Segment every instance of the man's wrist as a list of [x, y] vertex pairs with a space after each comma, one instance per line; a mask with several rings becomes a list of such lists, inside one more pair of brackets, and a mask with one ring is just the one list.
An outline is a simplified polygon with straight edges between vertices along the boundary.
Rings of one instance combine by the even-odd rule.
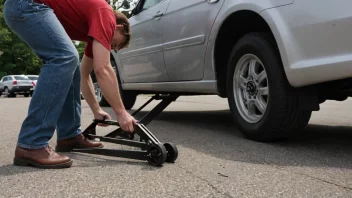
[[101, 110], [100, 106], [93, 106], [92, 109], [93, 114], [98, 114], [102, 109]]
[[126, 110], [123, 106], [123, 108], [116, 109], [114, 110], [117, 115], [118, 115], [122, 114], [126, 112]]

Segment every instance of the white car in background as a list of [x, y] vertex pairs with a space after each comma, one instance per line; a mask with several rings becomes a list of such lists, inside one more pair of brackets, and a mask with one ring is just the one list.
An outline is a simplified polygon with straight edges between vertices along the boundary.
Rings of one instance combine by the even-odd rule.
[[24, 95], [25, 97], [29, 97], [31, 92], [31, 90], [33, 87], [32, 80], [30, 80], [27, 76], [23, 75], [6, 75], [8, 76], [4, 76], [0, 81], [0, 91], [1, 95], [3, 94], [8, 97], [16, 97], [16, 95]]
[[26, 75], [31, 81], [32, 79], [33, 88], [31, 90], [31, 95], [32, 95], [34, 90], [37, 83], [37, 81], [39, 77], [39, 75]]
[[25, 75], [30, 79], [30, 81], [31, 79], [34, 84], [34, 86], [35, 86], [39, 77], [39, 75]]

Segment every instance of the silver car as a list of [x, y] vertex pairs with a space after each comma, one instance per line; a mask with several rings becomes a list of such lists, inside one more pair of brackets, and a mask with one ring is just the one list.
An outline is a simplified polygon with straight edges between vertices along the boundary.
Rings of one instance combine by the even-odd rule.
[[31, 79], [34, 84], [33, 83], [34, 87], [37, 83], [37, 81], [39, 77], [39, 75], [25, 75], [30, 79], [30, 81]]
[[[129, 109], [133, 106], [136, 95], [144, 93], [179, 93], [183, 95], [190, 94], [209, 94], [227, 98], [235, 125], [250, 139], [264, 142], [285, 139], [304, 129], [310, 119], [312, 111], [318, 111], [321, 103], [330, 100], [344, 101], [351, 95], [352, 81], [352, 14], [351, 9], [352, 1], [348, 0], [333, 1], [329, 0], [206, 0], [141, 0], [129, 15], [132, 31], [132, 39], [129, 47], [116, 53], [112, 52], [112, 64], [119, 78], [124, 102]], [[107, 103], [101, 93], [97, 91], [103, 103]]]
[[24, 95], [25, 97], [29, 97], [31, 92], [31, 90], [33, 87], [32, 80], [30, 80], [27, 76], [23, 75], [6, 75], [8, 76], [4, 76], [0, 81], [0, 93], [8, 97], [16, 97], [16, 95]]
[[37, 83], [37, 81], [39, 77], [39, 75], [25, 75], [31, 80], [32, 80], [33, 89], [32, 87], [31, 91], [31, 95], [32, 95], [35, 89], [35, 87]]

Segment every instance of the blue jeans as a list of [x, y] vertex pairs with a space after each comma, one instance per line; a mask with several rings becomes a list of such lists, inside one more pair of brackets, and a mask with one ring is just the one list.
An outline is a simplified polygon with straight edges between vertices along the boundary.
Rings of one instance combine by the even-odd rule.
[[37, 84], [29, 105], [28, 114], [23, 123], [19, 134], [17, 146], [24, 148], [42, 148], [48, 146], [48, 142], [53, 136], [56, 128], [57, 135], [57, 139], [67, 139], [76, 136], [81, 133], [81, 109], [80, 86], [80, 76], [79, 55], [72, 41], [67, 34], [51, 8], [45, 5], [36, 3], [31, 0], [7, 0], [4, 6], [4, 13], [5, 21], [9, 28], [30, 47], [33, 51], [43, 62]]

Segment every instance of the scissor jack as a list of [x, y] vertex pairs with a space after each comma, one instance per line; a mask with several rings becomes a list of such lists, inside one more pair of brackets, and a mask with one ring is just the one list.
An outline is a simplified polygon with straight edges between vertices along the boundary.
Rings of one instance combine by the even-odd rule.
[[[179, 97], [179, 95], [162, 95], [156, 94], [138, 109], [131, 114], [133, 117], [154, 100], [161, 100], [161, 102], [156, 106], [153, 109], [140, 119], [134, 128], [134, 133], [126, 132], [122, 131], [117, 121], [111, 120], [94, 120], [83, 132], [84, 136], [89, 139], [98, 139], [103, 142], [125, 145], [133, 147], [137, 147], [141, 149], [140, 151], [132, 150], [123, 150], [99, 148], [83, 149], [73, 149], [73, 152], [77, 152], [93, 154], [110, 156], [141, 160], [147, 160], [151, 165], [158, 166], [162, 165], [165, 162], [171, 163], [175, 162], [178, 156], [178, 151], [176, 145], [172, 143], [162, 143], [145, 127], [169, 105]], [[96, 135], [96, 125], [101, 124], [116, 126], [118, 127], [117, 129], [104, 136], [100, 136]], [[140, 137], [139, 141], [135, 141], [135, 133]]]

